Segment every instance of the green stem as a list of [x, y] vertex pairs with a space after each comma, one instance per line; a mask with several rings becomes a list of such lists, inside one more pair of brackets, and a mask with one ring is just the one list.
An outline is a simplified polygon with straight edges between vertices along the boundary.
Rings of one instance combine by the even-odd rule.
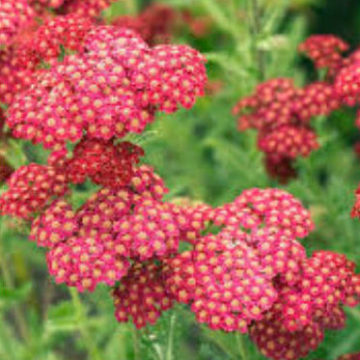
[[174, 335], [174, 330], [176, 318], [176, 316], [174, 312], [171, 316], [170, 321], [170, 325], [168, 339], [166, 351], [165, 356], [165, 360], [173, 360], [173, 353]]
[[240, 355], [242, 360], [246, 360], [248, 359], [244, 342], [244, 336], [239, 333], [236, 333], [236, 340], [238, 347]]
[[82, 305], [80, 297], [78, 291], [74, 288], [69, 288], [70, 293], [77, 317], [78, 324], [79, 330], [82, 336], [91, 360], [103, 360], [97, 347], [93, 337], [90, 333], [87, 324], [87, 320], [83, 305]]
[[[0, 263], [1, 273], [4, 280], [5, 285], [8, 289], [12, 290], [15, 288], [13, 279], [11, 271], [6, 259], [4, 253], [2, 246], [3, 236], [3, 230], [0, 233]], [[30, 340], [26, 321], [23, 313], [17, 304], [12, 309], [13, 312], [16, 326], [18, 329], [23, 340], [28, 344]], [[0, 219], [0, 227], [2, 230], [4, 226], [2, 219]]]
[[140, 338], [139, 329], [138, 331], [134, 325], [133, 327], [132, 333], [133, 337], [133, 341], [134, 355], [134, 360], [141, 360], [140, 342]]
[[263, 81], [266, 75], [265, 72], [265, 61], [264, 52], [258, 48], [258, 44], [259, 36], [261, 33], [261, 11], [259, 5], [258, 0], [250, 0], [250, 22], [251, 20], [250, 29], [253, 36], [254, 55], [257, 66], [259, 73], [259, 81]]

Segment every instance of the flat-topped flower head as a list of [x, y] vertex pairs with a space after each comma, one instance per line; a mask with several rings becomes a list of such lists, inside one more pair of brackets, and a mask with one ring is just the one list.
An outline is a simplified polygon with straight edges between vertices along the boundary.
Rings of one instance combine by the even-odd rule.
[[224, 226], [229, 230], [234, 229], [235, 231], [240, 228], [245, 229], [253, 229], [264, 228], [276, 232], [281, 232], [290, 238], [302, 238], [308, 235], [314, 226], [309, 211], [303, 207], [302, 203], [288, 192], [275, 188], [261, 189], [256, 188], [246, 190], [231, 203], [226, 204], [215, 209], [214, 223], [218, 226]]
[[141, 133], [148, 124], [153, 121], [156, 110], [171, 112], [177, 111], [179, 105], [189, 108], [193, 106], [196, 97], [202, 95], [206, 79], [204, 63], [204, 58], [196, 51], [184, 45], [163, 45], [152, 49], [132, 31], [103, 25], [88, 33], [84, 40], [83, 53], [67, 56], [64, 61], [41, 74], [31, 87], [17, 96], [8, 113], [8, 124], [16, 137], [28, 139], [36, 143], [42, 143], [47, 148], [52, 148], [68, 141], [74, 142], [81, 139], [86, 132], [87, 137], [108, 140], [114, 137], [121, 138], [129, 132]]
[[167, 293], [163, 278], [162, 270], [162, 266], [151, 262], [135, 262], [129, 270], [127, 276], [123, 278], [118, 286], [114, 290], [112, 294], [114, 299], [115, 311], [115, 317], [120, 322], [128, 322], [130, 317], [138, 329], [143, 327], [149, 324], [153, 326], [163, 312], [171, 308], [173, 303]]
[[59, 172], [54, 168], [50, 166], [34, 164], [30, 164], [19, 168], [12, 174], [7, 183], [9, 189], [0, 196], [0, 213], [3, 215], [10, 215], [16, 217], [27, 219], [32, 217], [36, 213], [41, 212], [52, 200], [64, 195], [68, 191], [65, 175]]
[[[63, 0], [63, 6], [59, 10], [60, 13], [70, 14], [74, 14], [78, 15], [82, 17], [96, 18], [100, 16], [102, 11], [109, 7], [112, 3], [117, 0]], [[59, 1], [57, 0], [51, 0], [54, 1]]]
[[277, 157], [294, 159], [300, 156], [305, 157], [309, 156], [312, 151], [318, 149], [319, 145], [317, 141], [317, 137], [313, 130], [306, 127], [301, 127], [289, 125], [284, 125], [278, 127], [275, 129], [260, 134], [258, 140], [258, 146], [260, 150]]
[[49, 207], [32, 222], [31, 230], [29, 239], [36, 242], [38, 246], [52, 247], [72, 236], [78, 229], [79, 225], [76, 218], [75, 213], [70, 205], [62, 199], [54, 201]]
[[27, 0], [1, 0], [0, 7], [0, 46], [6, 46], [10, 45], [13, 39], [22, 29], [30, 24], [33, 19], [35, 15], [34, 11], [29, 5]]
[[238, 115], [238, 127], [241, 132], [249, 128], [254, 128], [260, 130], [266, 127], [272, 127], [278, 125], [288, 124], [292, 122], [293, 118], [292, 109], [292, 105], [297, 93], [293, 80], [286, 78], [275, 78], [267, 81], [257, 86], [253, 95], [241, 99], [235, 106], [233, 110], [234, 115]]
[[83, 39], [93, 26], [92, 22], [88, 19], [75, 15], [71, 14], [66, 16], [59, 16], [46, 18], [43, 24], [42, 24], [32, 32], [31, 36], [24, 41], [20, 41], [20, 43], [16, 50], [17, 61], [23, 68], [34, 69], [41, 64], [46, 63], [53, 64], [61, 54], [62, 49], [65, 51], [77, 52], [83, 49]]
[[4, 50], [0, 50], [0, 103], [10, 105], [15, 97], [16, 94], [21, 92], [28, 88], [34, 80], [36, 78], [34, 73], [28, 69], [23, 68], [19, 65], [18, 58], [14, 49], [15, 48], [9, 48]]
[[125, 258], [117, 254], [113, 240], [110, 236], [79, 236], [72, 236], [65, 241], [58, 244], [47, 253], [47, 260], [49, 272], [55, 279], [56, 283], [65, 283], [69, 286], [75, 287], [80, 291], [93, 291], [100, 282], [112, 287], [119, 280], [127, 274], [130, 264]]
[[277, 293], [273, 287], [271, 280], [266, 274], [256, 251], [245, 243], [246, 233], [243, 233], [243, 237], [234, 237], [225, 232], [216, 235], [207, 235], [197, 242], [193, 251], [181, 254], [167, 262], [168, 268], [166, 269], [168, 290], [177, 301], [191, 304], [191, 308], [200, 323], [206, 323], [211, 329], [221, 329], [227, 331], [233, 331], [248, 332], [248, 326], [252, 321], [261, 319], [264, 312], [270, 309], [277, 297]]
[[197, 201], [192, 201], [187, 198], [177, 198], [170, 204], [172, 213], [176, 220], [178, 228], [180, 232], [180, 237], [182, 241], [190, 242], [195, 244], [198, 238], [201, 237], [202, 232], [206, 231], [210, 224], [213, 219], [214, 212], [212, 207], [210, 205]]
[[341, 329], [345, 326], [346, 316], [342, 306], [356, 306], [360, 300], [360, 276], [354, 273], [355, 265], [343, 255], [327, 251], [317, 251], [308, 259], [304, 258], [301, 264], [300, 273], [295, 282], [289, 283], [278, 278], [274, 284], [279, 297], [272, 307], [265, 315], [262, 320], [253, 323], [250, 333], [252, 339], [263, 354], [271, 359], [280, 360], [284, 359], [295, 360], [307, 356], [308, 352], [316, 349], [322, 340], [323, 334], [326, 329]]
[[252, 340], [263, 355], [268, 358], [275, 360], [296, 360], [307, 356], [309, 352], [316, 349], [323, 340], [324, 334], [322, 329], [317, 323], [313, 322], [302, 329], [298, 331], [290, 332], [278, 318], [278, 315], [276, 311], [269, 311], [262, 320], [254, 323], [250, 330], [250, 335]]
[[340, 107], [340, 103], [337, 93], [332, 85], [325, 82], [314, 82], [302, 88], [296, 87], [292, 79], [284, 78], [275, 78], [258, 85], [252, 95], [242, 98], [235, 106], [233, 110], [234, 115], [238, 116], [238, 127], [240, 131], [251, 128], [258, 129], [258, 148], [265, 153], [265, 165], [269, 175], [278, 179], [283, 183], [296, 176], [296, 171], [293, 165], [294, 161], [297, 157], [305, 157], [318, 148], [316, 132], [310, 127], [310, 121], [317, 116], [329, 114]]
[[144, 198], [137, 202], [131, 214], [123, 217], [116, 223], [114, 228], [117, 234], [115, 239], [120, 243], [124, 243], [124, 247], [128, 244], [132, 258], [137, 258], [141, 261], [147, 260], [155, 257], [159, 258], [177, 253], [179, 244], [180, 236], [176, 221], [171, 211], [170, 206], [150, 198]]
[[349, 106], [354, 106], [359, 104], [360, 100], [360, 61], [358, 60], [343, 68], [338, 74], [335, 79], [334, 88], [340, 100], [345, 104]]
[[116, 145], [111, 141], [85, 138], [79, 143], [75, 147], [72, 158], [62, 160], [65, 162], [61, 165], [65, 170], [68, 181], [75, 183], [81, 183], [85, 181], [88, 176], [96, 184], [111, 188], [118, 188], [129, 184], [135, 172], [134, 165], [138, 164], [139, 158], [145, 152], [139, 147], [128, 142], [122, 142]]
[[320, 69], [324, 68], [328, 70], [329, 75], [334, 75], [342, 66], [344, 62], [343, 53], [349, 49], [349, 45], [344, 41], [340, 38], [333, 35], [329, 35], [313, 35], [307, 38], [304, 42], [300, 44], [299, 51], [302, 52], [313, 61], [316, 68]]

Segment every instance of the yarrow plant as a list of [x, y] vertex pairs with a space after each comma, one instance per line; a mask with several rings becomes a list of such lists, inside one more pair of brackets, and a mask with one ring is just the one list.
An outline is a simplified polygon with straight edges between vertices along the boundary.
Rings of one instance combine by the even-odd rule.
[[[245, 190], [231, 202], [216, 207], [200, 202], [166, 200], [165, 195], [169, 192], [163, 180], [150, 165], [140, 162], [146, 151], [129, 141], [127, 135], [142, 134], [160, 111], [171, 115], [181, 108], [190, 109], [204, 92], [206, 81], [205, 56], [187, 45], [158, 44], [159, 38], [168, 38], [169, 24], [156, 22], [169, 7], [151, 7], [137, 18], [123, 17], [108, 25], [94, 20], [112, 1], [34, 0], [15, 6], [10, 1], [0, 5], [0, 43], [5, 46], [0, 52], [0, 100], [6, 110], [0, 110], [0, 130], [3, 118], [13, 137], [39, 144], [50, 152], [45, 164], [31, 163], [20, 167], [11, 174], [12, 169], [0, 155], [0, 181], [7, 179], [7, 189], [0, 195], [0, 215], [19, 218], [30, 225], [29, 239], [45, 251], [48, 271], [56, 283], [75, 288], [80, 292], [93, 291], [100, 285], [107, 286], [114, 305], [114, 315], [119, 323], [132, 321], [137, 329], [155, 324], [162, 314], [178, 303], [188, 306], [198, 323], [207, 325], [210, 329], [247, 334], [263, 355], [274, 360], [295, 360], [316, 349], [323, 340], [325, 329], [338, 330], [344, 328], [346, 317], [343, 307], [354, 307], [360, 303], [360, 275], [355, 273], [355, 264], [343, 255], [328, 251], [317, 251], [308, 256], [302, 243], [315, 228], [310, 213], [300, 201], [286, 191], [274, 188]], [[240, 130], [258, 129], [258, 146], [265, 154], [268, 172], [284, 181], [295, 175], [294, 160], [300, 156], [306, 157], [319, 146], [310, 121], [316, 116], [327, 115], [345, 103], [352, 106], [357, 104], [357, 52], [345, 59], [341, 55], [348, 46], [337, 38], [324, 36], [307, 40], [300, 48], [314, 60], [316, 66], [329, 68], [326, 79], [299, 88], [289, 79], [273, 79], [257, 86], [254, 94], [241, 100], [234, 109]], [[74, 189], [93, 184], [94, 193], [79, 205], [73, 202]], [[42, 24], [33, 24], [34, 16], [42, 16]], [[53, 8], [54, 17], [47, 14], [48, 7]], [[356, 359], [356, 354], [339, 359]], [[360, 212], [356, 206], [352, 214], [357, 216]], [[20, 15], [12, 17], [15, 7]]]

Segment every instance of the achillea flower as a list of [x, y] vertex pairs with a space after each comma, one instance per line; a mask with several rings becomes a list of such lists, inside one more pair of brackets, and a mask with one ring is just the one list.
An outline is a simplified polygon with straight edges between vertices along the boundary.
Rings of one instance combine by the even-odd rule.
[[23, 68], [18, 63], [16, 54], [14, 48], [9, 48], [4, 50], [0, 50], [0, 103], [10, 105], [14, 98], [17, 93], [21, 92], [30, 86], [34, 80], [34, 76], [33, 72]]
[[238, 116], [238, 127], [241, 132], [249, 128], [254, 128], [260, 130], [268, 127], [272, 127], [280, 125], [289, 124], [293, 121], [292, 105], [296, 96], [297, 92], [292, 79], [282, 78], [275, 79], [272, 79], [257, 86], [254, 94], [243, 98], [236, 104], [233, 110], [233, 114]]
[[47, 260], [49, 272], [55, 279], [56, 283], [61, 283], [65, 282], [68, 286], [74, 286], [80, 291], [88, 290], [92, 292], [100, 281], [112, 287], [115, 283], [127, 274], [130, 264], [127, 260], [116, 251], [113, 239], [109, 236], [73, 236], [69, 238], [64, 242], [60, 242], [47, 253]]
[[176, 222], [168, 205], [160, 200], [165, 191], [161, 186], [161, 179], [146, 167], [140, 167], [134, 177], [137, 184], [142, 186], [136, 188], [132, 182], [123, 187], [109, 188], [104, 188], [97, 192], [83, 205], [76, 211], [62, 199], [56, 200], [42, 213], [33, 222], [30, 238], [40, 246], [50, 247], [47, 257], [50, 274], [54, 276], [57, 283], [65, 283], [69, 286], [75, 286], [80, 291], [88, 290], [93, 291], [99, 283], [105, 283], [112, 286], [126, 274], [130, 266], [130, 261], [136, 261], [153, 258], [158, 258], [178, 252], [179, 234]]
[[127, 276], [122, 279], [118, 287], [115, 288], [112, 294], [114, 299], [115, 311], [115, 317], [120, 322], [127, 322], [131, 316], [136, 327], [141, 328], [149, 324], [154, 325], [157, 319], [161, 316], [162, 312], [172, 308], [172, 302], [167, 293], [163, 278], [162, 270], [162, 266], [158, 265], [153, 262], [135, 262], [129, 270]]
[[292, 162], [299, 156], [307, 157], [313, 150], [318, 148], [315, 132], [311, 129], [309, 121], [316, 116], [326, 115], [337, 109], [340, 105], [337, 95], [332, 85], [322, 82], [316, 82], [301, 88], [296, 88], [291, 79], [278, 78], [270, 80], [258, 85], [253, 95], [241, 99], [233, 109], [233, 113], [238, 116], [238, 127], [241, 132], [251, 127], [258, 130], [258, 148], [265, 152], [265, 164], [270, 176], [277, 178], [284, 183], [290, 178], [295, 177], [296, 172]]
[[9, 215], [21, 218], [28, 219], [34, 214], [42, 211], [53, 199], [63, 195], [67, 192], [67, 187], [65, 175], [59, 172], [54, 168], [50, 166], [34, 164], [30, 164], [19, 168], [12, 174], [8, 181], [8, 190], [0, 196], [0, 213], [3, 215]]
[[225, 226], [229, 229], [235, 231], [240, 227], [244, 229], [256, 229], [264, 227], [275, 232], [282, 232], [287, 236], [291, 238], [303, 238], [307, 236], [314, 227], [309, 211], [305, 209], [299, 200], [295, 198], [290, 194], [280, 189], [261, 189], [253, 188], [245, 191], [231, 203], [223, 205], [215, 210], [214, 223], [218, 226]]
[[146, 197], [150, 197], [158, 200], [162, 200], [163, 196], [168, 192], [168, 190], [165, 185], [163, 179], [159, 175], [154, 172], [153, 168], [147, 165], [141, 165], [137, 170], [136, 168], [134, 175], [131, 180], [131, 189], [142, 196]]
[[291, 332], [286, 328], [278, 317], [278, 314], [275, 309], [266, 314], [263, 320], [254, 323], [250, 330], [250, 336], [261, 353], [268, 358], [276, 360], [295, 360], [304, 357], [306, 357], [309, 352], [316, 349], [323, 340], [323, 331], [317, 323], [313, 322], [298, 331]]
[[273, 305], [277, 298], [277, 292], [274, 286], [275, 279], [281, 279], [283, 283], [293, 284], [298, 281], [301, 274], [301, 264], [306, 258], [305, 250], [294, 238], [306, 236], [313, 226], [309, 214], [302, 206], [300, 202], [284, 191], [273, 189], [262, 190], [252, 189], [245, 192], [232, 202], [209, 212], [209, 221], [220, 230], [215, 234], [203, 235], [199, 232], [193, 241], [194, 247], [192, 251], [187, 251], [165, 261], [165, 269], [166, 281], [169, 292], [177, 301], [190, 304], [199, 322], [207, 323], [213, 329], [247, 332], [249, 324], [260, 319]]
[[177, 252], [179, 244], [179, 232], [177, 225], [170, 208], [167, 204], [162, 203], [150, 198], [146, 198], [137, 202], [131, 214], [123, 217], [115, 224], [114, 229], [117, 232], [116, 239], [119, 243], [124, 243], [128, 245], [132, 258], [137, 258], [141, 261], [147, 260], [155, 257], [159, 258], [173, 254]]
[[293, 104], [293, 110], [296, 117], [300, 119], [301, 122], [306, 124], [308, 122], [313, 118], [321, 115], [326, 116], [328, 115], [340, 107], [340, 103], [337, 95], [332, 84], [327, 83], [318, 81], [319, 82], [314, 82], [307, 85], [304, 88], [298, 89], [296, 99]]
[[184, 253], [168, 261], [166, 271], [168, 289], [177, 301], [191, 304], [191, 309], [195, 314], [199, 322], [208, 324], [211, 329], [222, 329], [226, 331], [237, 331], [246, 332], [251, 321], [261, 319], [264, 312], [270, 308], [276, 299], [277, 295], [270, 278], [266, 275], [255, 250], [245, 243], [246, 234], [236, 238], [225, 232], [214, 235], [207, 235], [197, 242], [193, 251]]
[[176, 220], [178, 228], [180, 232], [180, 238], [184, 241], [192, 243], [196, 243], [196, 241], [201, 235], [209, 226], [213, 218], [214, 213], [212, 207], [206, 204], [199, 202], [193, 202], [186, 199], [177, 199], [171, 205], [170, 203], [172, 213]]
[[38, 246], [42, 246], [50, 248], [63, 241], [74, 234], [78, 229], [79, 226], [72, 207], [64, 200], [60, 199], [55, 201], [41, 214], [32, 223], [31, 230], [29, 239], [36, 242]]
[[153, 119], [155, 110], [170, 112], [176, 111], [179, 104], [188, 108], [194, 104], [196, 96], [202, 95], [206, 77], [203, 57], [194, 50], [186, 46], [160, 46], [150, 49], [139, 37], [129, 30], [103, 26], [89, 32], [86, 37], [83, 54], [68, 56], [63, 63], [58, 64], [40, 76], [37, 82], [19, 96], [9, 109], [8, 124], [12, 129], [15, 136], [31, 140], [35, 143], [43, 143], [46, 148], [52, 148], [63, 144], [67, 141], [76, 141], [82, 138], [84, 130], [88, 137], [108, 140], [114, 137], [122, 137], [129, 132], [140, 133]]
[[250, 331], [251, 337], [260, 350], [265, 356], [277, 360], [283, 359], [294, 360], [307, 355], [310, 350], [315, 350], [321, 341], [325, 329], [342, 329], [345, 324], [345, 314], [342, 309], [343, 305], [356, 306], [360, 301], [360, 276], [354, 273], [355, 264], [347, 260], [345, 256], [327, 251], [317, 251], [308, 259], [304, 259], [301, 265], [301, 273], [294, 284], [286, 284], [281, 281], [274, 284], [278, 294], [278, 299], [262, 320], [253, 323]]
[[82, 17], [96, 18], [100, 16], [102, 11], [109, 7], [112, 3], [117, 0], [65, 0], [63, 6], [59, 10], [60, 13], [70, 14], [74, 14], [78, 15]]
[[342, 54], [348, 50], [349, 46], [346, 42], [339, 38], [333, 35], [313, 35], [308, 37], [304, 42], [300, 44], [299, 49], [302, 52], [314, 62], [315, 67], [319, 69], [326, 68], [331, 76], [335, 74], [342, 67], [344, 59]]
[[0, 6], [0, 46], [6, 46], [10, 45], [14, 36], [25, 27], [32, 21], [35, 14], [31, 7], [28, 4], [27, 0], [2, 0]]
[[337, 94], [340, 100], [345, 104], [349, 106], [354, 106], [360, 103], [360, 99], [360, 62], [358, 61], [343, 68], [337, 75], [334, 83], [334, 87]]
[[289, 125], [284, 125], [276, 128], [276, 129], [259, 133], [258, 144], [259, 149], [275, 157], [295, 159], [300, 156], [305, 157], [309, 156], [312, 151], [318, 149], [319, 145], [317, 141], [317, 137], [313, 130], [306, 127], [302, 127]]
[[44, 23], [33, 31], [31, 35], [26, 41], [20, 42], [20, 46], [17, 46], [16, 53], [18, 64], [24, 68], [31, 69], [35, 69], [40, 63], [54, 63], [61, 53], [62, 48], [66, 51], [79, 52], [83, 47], [83, 39], [90, 30], [93, 25], [90, 20], [76, 15], [71, 14], [66, 16], [59, 16], [52, 18], [47, 18]]
[[76, 145], [71, 159], [58, 160], [63, 162], [62, 166], [65, 170], [68, 181], [75, 183], [83, 183], [88, 176], [96, 184], [111, 188], [118, 188], [128, 184], [131, 180], [135, 171], [134, 166], [139, 160], [139, 156], [143, 156], [144, 152], [140, 147], [127, 142], [123, 142], [116, 145], [111, 141], [84, 138], [81, 142]]

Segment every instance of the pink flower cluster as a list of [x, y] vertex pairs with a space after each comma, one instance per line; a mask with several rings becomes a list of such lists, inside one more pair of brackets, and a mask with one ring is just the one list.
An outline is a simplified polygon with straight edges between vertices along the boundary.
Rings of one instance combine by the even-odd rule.
[[75, 14], [85, 18], [96, 18], [100, 17], [102, 11], [109, 7], [116, 0], [28, 0], [29, 4], [35, 10], [38, 15], [42, 16], [50, 12], [59, 15]]
[[344, 59], [342, 55], [345, 52], [349, 49], [349, 45], [341, 39], [333, 35], [312, 35], [302, 43], [301, 43], [299, 47], [299, 51], [302, 52], [313, 61], [314, 64], [317, 69], [327, 69], [330, 76], [334, 76], [344, 64]]
[[258, 85], [253, 95], [241, 99], [233, 109], [233, 113], [238, 116], [238, 127], [240, 131], [252, 128], [258, 130], [258, 148], [265, 153], [265, 161], [269, 174], [284, 182], [296, 174], [292, 164], [297, 157], [306, 157], [319, 146], [317, 140], [316, 135], [310, 124], [310, 120], [316, 116], [329, 114], [340, 105], [332, 86], [324, 82], [316, 82], [308, 85], [303, 88], [296, 88], [292, 79], [282, 78], [270, 80]]
[[[276, 286], [279, 292], [278, 299], [270, 311], [266, 313], [264, 319], [252, 326], [250, 333], [253, 340], [264, 355], [270, 358], [278, 360], [291, 360], [306, 356], [312, 350], [316, 349], [323, 339], [325, 329], [342, 329], [345, 324], [345, 314], [343, 310], [343, 305], [354, 306], [360, 302], [360, 276], [354, 274], [355, 264], [347, 260], [345, 256], [326, 251], [319, 251], [314, 253], [312, 257], [302, 262], [302, 270], [296, 282], [292, 287], [279, 283]], [[289, 344], [284, 347], [284, 343]]]
[[2, 0], [0, 6], [0, 47], [9, 45], [12, 41], [15, 36], [25, 27], [30, 23], [31, 23], [35, 15], [35, 13], [26, 0]]
[[108, 139], [114, 137], [122, 137], [129, 132], [141, 133], [147, 124], [152, 121], [156, 110], [164, 111], [170, 113], [176, 111], [179, 105], [189, 108], [193, 106], [196, 97], [202, 95], [206, 78], [203, 57], [196, 51], [185, 45], [160, 45], [150, 49], [143, 40], [130, 30], [106, 26], [95, 28], [86, 35], [83, 53], [69, 56], [62, 62], [40, 75], [37, 82], [18, 95], [9, 110], [7, 121], [15, 136], [31, 140], [35, 143], [42, 142], [47, 149], [69, 141], [76, 141], [82, 138], [84, 131], [89, 138]]

